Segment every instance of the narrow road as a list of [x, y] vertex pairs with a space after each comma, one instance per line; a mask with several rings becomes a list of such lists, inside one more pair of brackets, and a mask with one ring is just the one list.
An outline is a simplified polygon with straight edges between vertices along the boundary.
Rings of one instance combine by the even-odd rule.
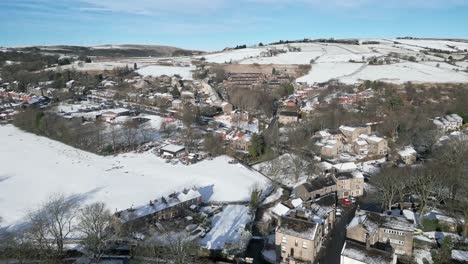
[[334, 228], [330, 233], [326, 240], [323, 242], [321, 256], [316, 263], [323, 264], [340, 264], [340, 258], [341, 252], [345, 241], [346, 235], [346, 227], [351, 220], [354, 216], [356, 207], [355, 206], [344, 209], [341, 218], [337, 218], [337, 222]]

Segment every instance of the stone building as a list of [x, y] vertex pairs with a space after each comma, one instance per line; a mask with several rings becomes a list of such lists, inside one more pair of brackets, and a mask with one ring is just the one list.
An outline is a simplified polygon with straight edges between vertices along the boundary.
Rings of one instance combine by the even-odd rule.
[[364, 177], [361, 172], [356, 170], [352, 172], [340, 172], [335, 175], [336, 186], [337, 194], [339, 199], [347, 198], [351, 196], [354, 197], [361, 197], [364, 193]]
[[412, 222], [404, 218], [360, 210], [358, 210], [355, 216], [347, 227], [346, 234], [347, 239], [353, 240], [361, 243], [368, 244], [373, 247], [395, 252], [395, 254], [411, 256], [413, 248], [413, 238], [414, 226]]
[[302, 184], [293, 189], [293, 193], [295, 197], [300, 198], [305, 201], [323, 196], [330, 193], [335, 193], [337, 190], [337, 186], [335, 180], [331, 177], [320, 177]]
[[280, 263], [313, 263], [316, 259], [319, 253], [322, 243], [322, 226], [314, 222], [290, 217], [282, 217], [280, 226], [276, 230], [275, 239], [275, 243], [278, 259]]
[[179, 192], [173, 193], [165, 197], [149, 201], [149, 203], [135, 208], [131, 208], [114, 213], [114, 219], [124, 225], [132, 224], [139, 225], [152, 224], [156, 221], [163, 220], [169, 220], [181, 215], [184, 211], [189, 209], [193, 205], [200, 205], [202, 201], [202, 196], [197, 190], [192, 189]]

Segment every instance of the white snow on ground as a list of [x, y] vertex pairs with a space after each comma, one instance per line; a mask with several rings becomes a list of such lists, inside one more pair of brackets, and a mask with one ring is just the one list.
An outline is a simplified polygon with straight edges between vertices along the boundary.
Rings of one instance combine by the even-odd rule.
[[457, 72], [440, 68], [433, 66], [410, 62], [403, 62], [389, 65], [384, 65], [366, 66], [363, 70], [349, 76], [340, 79], [342, 82], [351, 84], [361, 80], [377, 80], [398, 83], [402, 83], [410, 81], [417, 82], [468, 82], [468, 74], [463, 72]]
[[468, 69], [468, 61], [464, 61], [460, 62], [457, 62], [456, 64], [463, 68]]
[[[297, 181], [295, 180], [294, 169], [298, 168], [300, 160], [295, 159], [296, 156], [289, 154], [284, 154], [272, 160], [267, 161], [253, 165], [253, 168], [258, 171], [265, 175], [290, 187], [293, 187], [299, 183], [305, 182], [308, 177], [306, 170], [301, 170], [299, 177]], [[305, 162], [302, 162], [303, 166], [306, 166]]]
[[464, 70], [464, 68], [460, 66], [456, 65], [452, 65], [444, 62], [428, 61], [426, 62], [420, 62], [425, 65], [429, 65], [435, 67], [438, 65], [438, 68], [447, 70], [452, 71], [457, 69], [460, 71]]
[[229, 205], [224, 207], [222, 212], [214, 216], [212, 223], [212, 228], [200, 242], [201, 245], [206, 248], [216, 250], [224, 249], [226, 245], [234, 245], [240, 241], [245, 233], [245, 227], [252, 219], [252, 217], [247, 206], [239, 205]]
[[247, 48], [243, 49], [240, 49], [227, 51], [219, 53], [209, 54], [201, 56], [205, 58], [208, 62], [216, 63], [220, 63], [239, 62], [239, 61], [253, 57], [257, 57], [261, 55], [259, 54], [267, 49], [265, 48]]
[[425, 264], [427, 263], [432, 264], [433, 262], [432, 258], [431, 253], [429, 250], [417, 249], [415, 249], [413, 253], [415, 259], [417, 264]]
[[275, 192], [268, 196], [262, 203], [262, 205], [265, 205], [276, 201], [280, 199], [283, 194], [283, 190], [282, 188], [278, 188]]
[[270, 57], [258, 57], [244, 60], [239, 64], [252, 64], [256, 63], [261, 64], [310, 64], [311, 60], [316, 58], [320, 56], [323, 52], [315, 51], [310, 52], [289, 52], [280, 54], [276, 56]]
[[146, 203], [150, 200], [175, 191], [180, 191], [184, 188], [199, 187], [205, 201], [248, 201], [250, 197], [249, 189], [255, 184], [259, 184], [263, 188], [269, 187], [269, 181], [262, 175], [239, 164], [229, 164], [230, 157], [222, 156], [210, 161], [204, 161], [190, 166], [169, 164], [158, 158], [150, 152], [140, 154], [134, 153], [124, 154], [112, 157], [103, 157], [79, 150], [47, 138], [24, 132], [10, 125], [0, 126], [0, 158], [2, 166], [0, 174], [0, 213], [4, 220], [5, 225], [17, 223], [22, 219], [27, 211], [33, 209], [52, 194], [58, 192], [68, 195], [76, 194], [93, 201], [104, 201], [112, 211], [116, 209], [120, 210]]
[[306, 82], [310, 84], [324, 82], [328, 81], [332, 79], [348, 75], [353, 73], [362, 67], [364, 64], [359, 63], [337, 62], [324, 62], [320, 63], [316, 63], [312, 65], [310, 72], [306, 75], [297, 79], [296, 82]]
[[83, 64], [73, 63], [68, 65], [64, 65], [62, 66], [49, 68], [49, 70], [55, 70], [59, 68], [63, 70], [70, 69], [72, 69], [78, 71], [103, 71], [105, 70], [110, 71], [114, 69], [115, 68], [123, 68], [127, 66], [131, 68], [133, 67], [133, 64], [117, 62], [118, 61], [114, 61], [110, 62], [102, 62], [82, 63]]
[[170, 76], [179, 75], [184, 79], [188, 80], [192, 80], [193, 79], [192, 75], [192, 71], [196, 68], [192, 67], [188, 67], [170, 66], [154, 65], [149, 66], [143, 67], [137, 70], [138, 73], [146, 77], [147, 76], [151, 76], [156, 77], [164, 75]]
[[[442, 50], [451, 51], [463, 50], [468, 49], [468, 43], [451, 41], [439, 40], [422, 40], [400, 39], [395, 39], [394, 41], [405, 44], [410, 45], [427, 48], [434, 49], [438, 49]], [[455, 49], [453, 48], [452, 47], [455, 47]]]

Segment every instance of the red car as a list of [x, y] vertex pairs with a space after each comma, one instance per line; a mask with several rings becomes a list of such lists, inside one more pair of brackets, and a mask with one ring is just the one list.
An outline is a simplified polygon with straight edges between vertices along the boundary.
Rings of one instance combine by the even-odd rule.
[[352, 204], [350, 200], [347, 198], [346, 199], [342, 199], [341, 202], [342, 205], [347, 206]]

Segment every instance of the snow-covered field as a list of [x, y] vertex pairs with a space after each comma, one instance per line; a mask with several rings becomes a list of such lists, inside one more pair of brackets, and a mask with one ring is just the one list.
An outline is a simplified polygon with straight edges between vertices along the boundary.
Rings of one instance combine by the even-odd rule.
[[263, 48], [247, 48], [245, 49], [240, 49], [217, 53], [205, 55], [203, 56], [208, 62], [219, 63], [239, 62], [239, 61], [253, 57], [257, 57], [261, 55], [259, 54], [267, 49]]
[[34, 209], [50, 195], [54, 193], [62, 193], [66, 195], [77, 195], [90, 201], [104, 201], [112, 211], [125, 209], [135, 205], [143, 204], [150, 200], [184, 188], [199, 187], [205, 201], [248, 201], [250, 196], [249, 190], [255, 183], [266, 189], [270, 182], [258, 173], [238, 164], [234, 165], [228, 164], [229, 158], [223, 156], [210, 161], [204, 161], [190, 166], [169, 164], [158, 158], [150, 152], [140, 154], [131, 153], [110, 157], [103, 157], [79, 150], [47, 138], [24, 132], [10, 125], [0, 126], [0, 158], [2, 166], [0, 174], [0, 214], [4, 219], [4, 225], [18, 223], [28, 211]]
[[79, 63], [74, 63], [57, 67], [49, 68], [49, 70], [54, 70], [58, 69], [67, 70], [65, 69], [80, 71], [110, 71], [114, 69], [115, 68], [123, 68], [127, 66], [131, 68], [133, 64], [119, 62], [117, 61], [113, 61], [111, 62], [101, 62], [83, 63], [77, 64]]
[[323, 53], [319, 51], [313, 51], [311, 52], [289, 52], [280, 54], [276, 56], [270, 57], [257, 57], [243, 60], [239, 63], [243, 64], [251, 64], [255, 63], [262, 64], [310, 64], [311, 60], [317, 58]]
[[164, 75], [170, 76], [179, 75], [184, 79], [187, 80], [192, 80], [192, 71], [196, 68], [192, 67], [168, 66], [156, 65], [153, 65], [149, 66], [143, 67], [137, 70], [138, 73], [144, 76], [151, 76], [156, 77]]
[[438, 49], [442, 50], [451, 51], [463, 50], [468, 49], [468, 43], [459, 42], [442, 40], [421, 40], [401, 39], [395, 39], [394, 41], [405, 44], [424, 48], [434, 49]]
[[377, 80], [398, 83], [402, 83], [410, 81], [417, 82], [468, 82], [468, 74], [464, 72], [458, 72], [442, 67], [439, 68], [435, 66], [419, 63], [407, 62], [398, 63], [396, 64], [384, 65], [366, 66], [363, 70], [349, 76], [344, 77], [339, 79], [345, 83], [354, 83], [361, 80]]
[[[364, 39], [360, 41], [379, 41], [379, 44], [368, 44], [354, 45], [335, 43], [296, 43], [284, 45], [276, 45], [234, 50], [211, 54], [205, 56], [207, 61], [217, 63], [224, 63], [228, 62], [244, 64], [309, 64], [313, 61], [311, 71], [295, 81], [300, 82], [306, 82], [310, 84], [318, 82], [324, 82], [334, 79], [351, 84], [365, 80], [377, 80], [396, 83], [403, 83], [408, 81], [417, 82], [468, 82], [468, 73], [464, 72], [465, 62], [456, 62], [460, 67], [449, 65], [443, 62], [449, 55], [442, 57], [421, 53], [430, 49], [438, 49], [455, 52], [459, 52], [468, 49], [468, 43], [442, 40], [408, 40], [386, 39]], [[387, 65], [370, 66], [363, 63], [352, 63], [351, 60], [358, 62], [374, 57], [383, 58], [391, 53], [398, 54], [402, 59], [406, 56], [414, 56], [418, 59], [417, 63], [402, 60], [398, 63]], [[262, 52], [272, 49], [288, 50], [289, 47], [301, 48], [301, 51], [281, 53], [272, 57], [263, 57]]]
[[318, 83], [323, 82], [329, 81], [329, 80], [349, 75], [354, 73], [364, 66], [364, 64], [360, 63], [336, 62], [324, 62], [318, 63], [312, 65], [310, 72], [306, 75], [297, 79], [296, 82], [304, 82], [312, 84], [316, 82]]

